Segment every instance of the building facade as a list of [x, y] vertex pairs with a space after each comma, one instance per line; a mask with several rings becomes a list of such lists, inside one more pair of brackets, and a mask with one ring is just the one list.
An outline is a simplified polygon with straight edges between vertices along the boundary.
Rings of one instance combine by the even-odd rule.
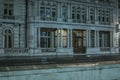
[[117, 46], [118, 48], [119, 46], [119, 53], [120, 51], [120, 1], [118, 0], [118, 14], [117, 12], [118, 16], [117, 14], [118, 18], [118, 22], [116, 26], [116, 36], [118, 41], [116, 42], [118, 43]]
[[51, 55], [63, 55], [84, 54], [111, 54], [115, 53], [114, 42], [114, 33], [116, 21], [116, 0], [73, 0], [21, 0], [0, 0], [0, 51], [0, 55], [3, 56], [24, 56]]

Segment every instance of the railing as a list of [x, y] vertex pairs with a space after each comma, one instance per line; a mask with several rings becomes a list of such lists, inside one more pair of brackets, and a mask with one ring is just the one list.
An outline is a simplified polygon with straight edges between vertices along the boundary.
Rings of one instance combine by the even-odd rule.
[[56, 48], [41, 48], [41, 51], [44, 52], [56, 52]]
[[5, 48], [4, 51], [4, 53], [28, 53], [28, 48]]
[[110, 47], [102, 47], [101, 46], [100, 51], [110, 51]]

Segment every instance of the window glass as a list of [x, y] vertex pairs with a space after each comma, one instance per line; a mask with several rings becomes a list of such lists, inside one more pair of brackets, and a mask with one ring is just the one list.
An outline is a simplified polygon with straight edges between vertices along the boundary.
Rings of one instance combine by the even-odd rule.
[[7, 19], [5, 18], [9, 19], [13, 19], [13, 4], [8, 2], [9, 3], [5, 2], [4, 5], [4, 14], [3, 18], [4, 18]]
[[54, 2], [50, 1], [45, 1], [43, 0], [41, 3], [40, 10], [41, 20], [44, 20], [53, 21], [57, 20], [57, 4], [54, 0]]
[[11, 31], [12, 30], [6, 29], [4, 35], [4, 40], [5, 38], [4, 43], [4, 47], [7, 48], [12, 48], [13, 46], [13, 35]]

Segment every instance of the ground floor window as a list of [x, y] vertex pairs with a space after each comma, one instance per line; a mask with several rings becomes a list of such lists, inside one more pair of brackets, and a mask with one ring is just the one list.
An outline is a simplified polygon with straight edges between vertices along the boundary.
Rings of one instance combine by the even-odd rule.
[[13, 34], [11, 30], [10, 29], [6, 29], [4, 32], [4, 48], [13, 48]]
[[41, 43], [40, 41], [41, 48], [53, 48], [55, 43], [54, 40], [54, 29], [41, 29], [40, 37], [41, 35], [40, 39]]
[[68, 43], [67, 40], [68, 42], [68, 37], [69, 33], [68, 33], [67, 29], [60, 29], [62, 30], [59, 29], [57, 30], [55, 30], [55, 46], [57, 47], [61, 47], [66, 48], [68, 44]]
[[51, 28], [41, 28], [40, 33], [40, 39], [37, 40], [41, 40], [37, 42], [40, 42], [40, 47], [43, 48], [58, 48], [56, 47], [67, 48], [70, 44], [70, 39], [69, 41], [70, 37], [70, 31], [69, 31], [66, 29], [57, 29], [53, 28], [55, 29]]
[[104, 31], [100, 31], [99, 35], [100, 39], [100, 43], [99, 46], [102, 47], [110, 47], [110, 32]]

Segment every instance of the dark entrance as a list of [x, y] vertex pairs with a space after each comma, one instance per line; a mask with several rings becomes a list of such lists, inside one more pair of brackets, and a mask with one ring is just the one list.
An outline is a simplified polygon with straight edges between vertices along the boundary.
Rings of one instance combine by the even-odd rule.
[[85, 48], [86, 44], [86, 31], [82, 30], [73, 30], [73, 43], [74, 53], [85, 53], [86, 51], [86, 46]]

